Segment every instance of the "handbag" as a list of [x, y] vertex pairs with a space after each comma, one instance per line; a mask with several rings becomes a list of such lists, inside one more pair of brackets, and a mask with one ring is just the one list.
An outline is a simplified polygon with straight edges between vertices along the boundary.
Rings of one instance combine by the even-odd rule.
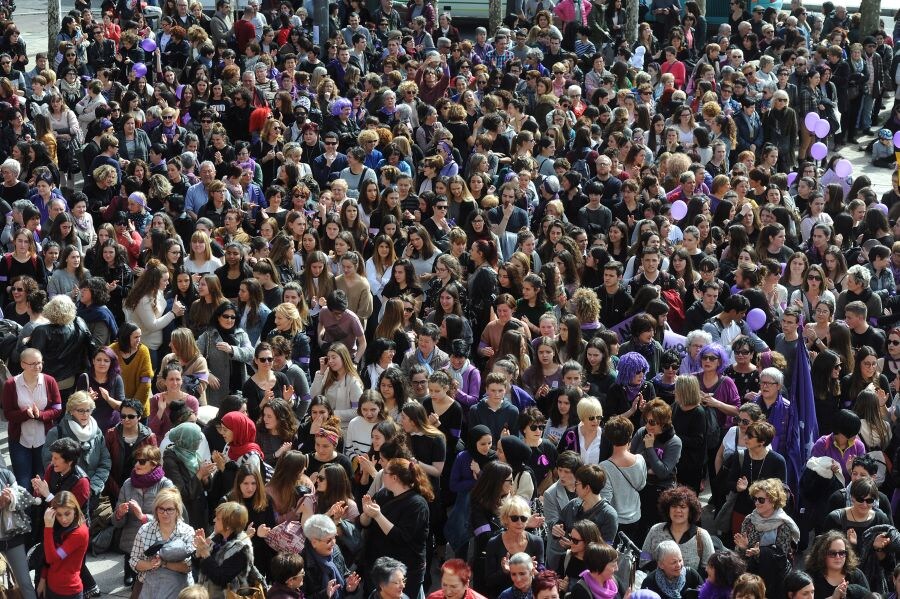
[[305, 539], [300, 521], [293, 520], [280, 523], [271, 529], [265, 539], [268, 545], [276, 552], [286, 552], [296, 554], [302, 553], [305, 545]]
[[[731, 521], [733, 512], [737, 497], [737, 491], [731, 490], [728, 494], [725, 501], [716, 514], [714, 521], [714, 531], [720, 538], [724, 535], [730, 535], [732, 523]], [[743, 466], [744, 456], [744, 451], [737, 449], [736, 452], [740, 470]]]
[[613, 546], [618, 551], [618, 569], [615, 574], [615, 578], [618, 588], [624, 592], [628, 589], [633, 589], [635, 586], [638, 568], [638, 561], [640, 557], [640, 550], [627, 535], [620, 531], [616, 535]]
[[22, 599], [23, 595], [21, 588], [16, 581], [11, 566], [5, 556], [0, 553], [0, 571], [2, 571], [2, 575], [0, 575], [0, 595], [4, 599]]
[[257, 583], [255, 586], [241, 587], [233, 591], [227, 587], [225, 590], [225, 599], [266, 599], [265, 591], [261, 583]]

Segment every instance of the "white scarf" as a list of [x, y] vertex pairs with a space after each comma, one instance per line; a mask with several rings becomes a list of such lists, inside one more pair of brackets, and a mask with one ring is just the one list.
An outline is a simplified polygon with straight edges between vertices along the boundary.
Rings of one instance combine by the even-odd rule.
[[79, 442], [87, 442], [95, 435], [98, 429], [98, 426], [95, 420], [91, 417], [87, 425], [83, 427], [77, 421], [74, 417], [69, 421], [70, 429]]

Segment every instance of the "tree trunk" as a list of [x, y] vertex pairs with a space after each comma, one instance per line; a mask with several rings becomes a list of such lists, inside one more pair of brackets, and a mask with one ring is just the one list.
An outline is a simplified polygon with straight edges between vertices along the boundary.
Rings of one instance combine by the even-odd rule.
[[60, 0], [48, 0], [48, 19], [47, 23], [48, 39], [48, 56], [50, 59], [51, 65], [58, 51], [56, 41], [61, 25], [61, 13]]
[[630, 48], [630, 46], [637, 42], [638, 38], [639, 4], [638, 0], [625, 2], [626, 17], [625, 32], [625, 36]]
[[864, 37], [871, 35], [875, 31], [879, 29], [879, 22], [881, 6], [881, 0], [860, 0], [860, 5], [859, 9], [860, 15], [860, 31]]
[[495, 31], [499, 28], [502, 22], [502, 0], [488, 0], [489, 10], [489, 22], [488, 33], [491, 37]]

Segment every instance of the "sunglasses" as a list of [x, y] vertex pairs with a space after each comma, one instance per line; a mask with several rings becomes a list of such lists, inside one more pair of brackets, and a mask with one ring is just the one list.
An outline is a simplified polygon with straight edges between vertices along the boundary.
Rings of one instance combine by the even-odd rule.
[[704, 361], [716, 361], [720, 358], [716, 355], [703, 355], [701, 359]]
[[749, 426], [752, 422], [752, 421], [748, 419], [743, 418], [738, 420], [738, 423], [743, 426]]
[[752, 351], [748, 350], [744, 349], [745, 350], [735, 350], [734, 353], [736, 355], [750, 355]]
[[[896, 346], [900, 345], [900, 340], [892, 339], [888, 341], [888, 345], [892, 346]], [[24, 291], [21, 289], [14, 289], [14, 291]]]
[[663, 366], [663, 369], [666, 370], [674, 370], [678, 368], [680, 366], [677, 364], [670, 364], [672, 365], [667, 365]]
[[517, 522], [526, 523], [530, 517], [531, 516], [521, 515], [510, 515], [509, 518], [511, 522]]
[[219, 318], [223, 318], [227, 320], [236, 320], [236, 315], [230, 314], [224, 314], [219, 316], [221, 317]]
[[324, 145], [329, 146], [336, 146], [338, 142], [334, 141], [326, 141], [325, 140]]
[[646, 425], [649, 426], [656, 426], [658, 422], [652, 419], [648, 419], [647, 421], [646, 419]]
[[539, 425], [533, 424], [529, 426], [529, 428], [532, 432], [543, 431], [546, 429], [546, 425]]
[[807, 278], [807, 280], [815, 280], [822, 281], [822, 279], [820, 276], [814, 275], [808, 275]]
[[846, 558], [848, 554], [848, 550], [830, 550], [826, 552], [826, 556], [833, 558]]
[[270, 363], [274, 361], [274, 357], [269, 356], [271, 357], [258, 357], [257, 359], [259, 362]]
[[139, 465], [144, 465], [151, 461], [152, 460], [140, 458], [135, 460], [135, 463]]
[[587, 420], [592, 422], [596, 421], [599, 421], [601, 417], [599, 416], [589, 416], [588, 415]]
[[858, 498], [854, 497], [853, 500], [859, 503], [865, 503], [869, 505], [871, 505], [875, 503], [876, 499], [872, 497], [862, 498]]
[[123, 414], [122, 413], [121, 418], [125, 420], [132, 420], [137, 419], [140, 417], [136, 414]]
[[754, 502], [755, 503], [759, 505], [765, 504], [768, 500], [768, 498], [766, 497], [760, 497], [758, 496], [753, 498]]

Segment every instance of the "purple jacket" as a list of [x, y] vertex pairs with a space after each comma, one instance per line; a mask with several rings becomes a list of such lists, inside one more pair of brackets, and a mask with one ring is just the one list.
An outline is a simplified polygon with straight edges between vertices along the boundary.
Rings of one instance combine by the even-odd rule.
[[862, 455], [866, 453], [865, 448], [861, 440], [857, 438], [852, 446], [843, 452], [838, 449], [834, 442], [833, 433], [819, 438], [812, 447], [810, 457], [830, 457], [840, 464], [845, 481], [850, 481], [850, 475], [848, 465], [854, 457]]
[[467, 413], [469, 408], [474, 405], [480, 400], [481, 372], [469, 362], [464, 369], [462, 375], [462, 384], [456, 393], [455, 400], [461, 404], [464, 409], [464, 413]]

